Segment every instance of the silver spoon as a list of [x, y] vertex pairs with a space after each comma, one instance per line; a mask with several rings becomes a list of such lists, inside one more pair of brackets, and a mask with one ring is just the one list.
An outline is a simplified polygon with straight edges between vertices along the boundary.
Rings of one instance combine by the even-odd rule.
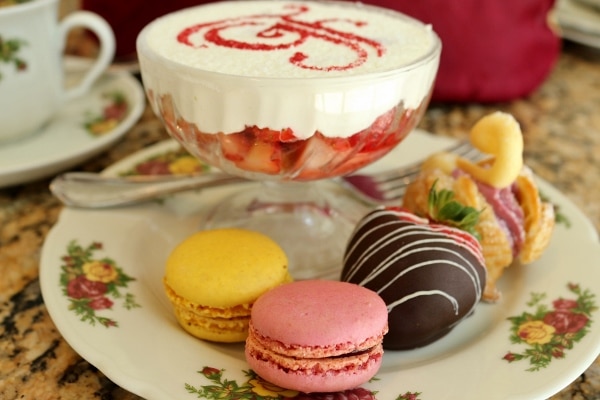
[[[93, 173], [71, 172], [60, 175], [51, 182], [50, 187], [53, 194], [68, 206], [90, 208], [112, 207], [133, 204], [188, 190], [206, 188], [253, 181], [219, 172], [187, 176], [161, 175], [138, 175], [122, 177], [112, 177]], [[398, 168], [366, 174], [344, 176], [333, 180], [365, 202], [372, 205], [389, 204], [399, 204], [407, 186], [420, 171], [421, 161]], [[476, 160], [482, 157], [469, 143], [460, 142], [446, 150], [471, 160]]]
[[128, 205], [191, 189], [199, 189], [236, 183], [251, 182], [247, 179], [223, 173], [212, 173], [189, 176], [175, 177], [171, 175], [154, 175], [123, 177], [109, 177], [94, 173], [73, 172], [60, 175], [53, 180], [50, 185], [51, 192], [66, 205], [75, 207], [100, 208]]

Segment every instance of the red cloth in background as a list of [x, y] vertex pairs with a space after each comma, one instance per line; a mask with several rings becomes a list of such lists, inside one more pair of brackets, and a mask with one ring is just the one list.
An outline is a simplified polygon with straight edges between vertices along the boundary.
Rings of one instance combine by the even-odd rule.
[[168, 0], [158, 1], [136, 0], [81, 0], [81, 7], [82, 9], [94, 12], [104, 17], [111, 26], [115, 34], [117, 40], [116, 53], [116, 58], [125, 58], [136, 54], [135, 41], [140, 30], [151, 21], [163, 15], [173, 11], [192, 6], [210, 2], [205, 0]]
[[[439, 70], [432, 100], [462, 102], [473, 101], [486, 102], [510, 100], [528, 95], [546, 79], [559, 56], [561, 40], [548, 24], [548, 14], [556, 0], [364, 0], [365, 3], [391, 8], [405, 13], [432, 25], [442, 40], [443, 46]], [[176, 0], [157, 2], [150, 2], [142, 0], [82, 0], [82, 6], [105, 17], [115, 32], [117, 39], [117, 57], [135, 55], [135, 39], [140, 30], [150, 21], [164, 14], [179, 9], [209, 2], [205, 0]]]
[[366, 1], [396, 9], [432, 25], [434, 30], [442, 38], [443, 47], [433, 99], [441, 101], [473, 101], [486, 102], [510, 100], [528, 95], [546, 79], [558, 59], [562, 41], [549, 24], [549, 14], [556, 0], [370, 0]]

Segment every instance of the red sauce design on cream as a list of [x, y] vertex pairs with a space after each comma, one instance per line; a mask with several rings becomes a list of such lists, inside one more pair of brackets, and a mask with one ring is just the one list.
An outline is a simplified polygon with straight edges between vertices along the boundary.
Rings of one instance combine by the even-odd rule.
[[[325, 19], [312, 22], [300, 21], [293, 17], [309, 12], [310, 8], [306, 5], [289, 4], [283, 7], [291, 11], [280, 14], [260, 14], [214, 21], [190, 26], [181, 31], [177, 37], [178, 42], [194, 48], [207, 48], [209, 43], [218, 46], [248, 51], [275, 51], [293, 49], [299, 49], [289, 59], [290, 63], [298, 67], [305, 69], [327, 71], [341, 71], [355, 68], [365, 63], [369, 56], [369, 48], [379, 57], [383, 56], [386, 48], [379, 42], [350, 33], [330, 28], [326, 24], [334, 22], [343, 22], [355, 27], [365, 26], [368, 22], [336, 18]], [[308, 63], [310, 56], [300, 50], [300, 46], [309, 39], [316, 39], [325, 41], [337, 46], [345, 46], [355, 54], [354, 59], [342, 65], [319, 66]], [[242, 27], [256, 27], [256, 42], [241, 41], [225, 37], [222, 33], [227, 30]]]

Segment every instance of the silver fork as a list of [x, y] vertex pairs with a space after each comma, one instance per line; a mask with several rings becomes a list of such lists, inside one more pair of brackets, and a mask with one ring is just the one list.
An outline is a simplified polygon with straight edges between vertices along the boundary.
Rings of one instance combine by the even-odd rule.
[[[404, 195], [408, 186], [416, 177], [419, 173], [424, 160], [397, 168], [369, 174], [353, 174], [341, 178], [342, 186], [349, 190], [362, 200], [372, 205], [387, 205], [391, 204], [398, 205], [399, 201]], [[483, 154], [476, 149], [467, 141], [461, 141], [456, 144], [442, 151], [453, 153], [461, 157], [474, 161], [482, 158]]]
[[[94, 173], [76, 172], [70, 172], [58, 176], [50, 183], [50, 189], [55, 196], [65, 204], [69, 206], [87, 208], [100, 208], [113, 207], [133, 204], [154, 199], [179, 192], [251, 181], [223, 173], [213, 173], [182, 177], [160, 176], [109, 177]], [[395, 169], [366, 175], [362, 174], [352, 175], [336, 179], [341, 185], [356, 196], [369, 204], [376, 205], [397, 202], [403, 195], [407, 185], [412, 181], [419, 171], [421, 162]], [[475, 158], [479, 153], [466, 142], [462, 142], [446, 150], [464, 157]]]

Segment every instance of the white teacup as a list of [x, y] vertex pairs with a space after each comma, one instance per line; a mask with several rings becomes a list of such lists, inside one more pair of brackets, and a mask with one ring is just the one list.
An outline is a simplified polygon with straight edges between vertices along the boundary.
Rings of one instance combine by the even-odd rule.
[[[59, 22], [59, 0], [32, 0], [27, 2], [0, 8], [0, 144], [26, 136], [39, 130], [67, 101], [85, 94], [111, 63], [115, 50], [115, 41], [113, 31], [106, 21], [96, 14], [84, 11], [73, 12]], [[63, 53], [68, 32], [75, 27], [82, 27], [90, 30], [97, 35], [100, 45], [99, 55], [92, 66], [77, 86], [66, 89], [64, 83]]]

